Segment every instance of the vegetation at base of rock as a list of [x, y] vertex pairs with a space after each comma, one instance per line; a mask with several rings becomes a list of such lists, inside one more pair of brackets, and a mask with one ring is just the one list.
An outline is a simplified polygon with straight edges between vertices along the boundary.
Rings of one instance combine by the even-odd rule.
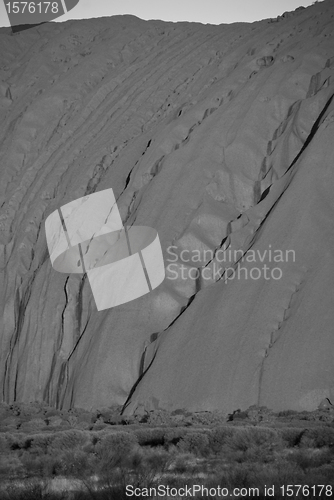
[[[334, 486], [334, 425], [331, 407], [313, 412], [287, 412], [274, 413], [266, 408], [253, 406], [247, 410], [234, 412], [226, 417], [216, 412], [199, 414], [178, 410], [170, 413], [158, 411], [146, 413], [145, 423], [140, 423], [141, 417], [134, 418], [131, 424], [120, 421], [116, 424], [112, 422], [111, 413], [98, 411], [89, 415], [84, 412], [89, 428], [80, 428], [80, 410], [71, 410], [71, 415], [76, 414], [77, 419], [74, 426], [65, 429], [62, 423], [57, 427], [47, 425], [42, 431], [26, 430], [29, 426], [15, 428], [11, 425], [3, 425], [4, 420], [12, 418], [9, 414], [15, 412], [17, 418], [27, 417], [28, 407], [1, 405], [2, 425], [0, 435], [0, 497], [4, 500], [85, 500], [114, 499], [121, 500], [126, 498], [125, 486], [131, 484], [141, 488], [156, 487], [160, 484], [181, 487], [185, 485], [202, 484], [206, 487], [246, 488], [257, 487], [263, 494], [265, 484], [276, 485], [278, 496], [280, 484], [303, 484], [301, 485], [328, 484]], [[45, 418], [56, 417], [68, 423], [66, 411], [56, 413]], [[36, 413], [32, 412], [31, 420], [36, 420]], [[46, 409], [40, 408], [39, 415]]]

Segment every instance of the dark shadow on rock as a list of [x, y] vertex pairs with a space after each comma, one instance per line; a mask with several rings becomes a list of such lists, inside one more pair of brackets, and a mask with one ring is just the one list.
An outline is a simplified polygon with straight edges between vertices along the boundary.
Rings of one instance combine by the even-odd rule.
[[25, 24], [13, 26], [11, 27], [12, 31], [13, 34], [18, 33], [25, 30], [39, 26], [43, 24], [46, 24], [46, 22], [41, 22], [43, 23], [31, 24]]

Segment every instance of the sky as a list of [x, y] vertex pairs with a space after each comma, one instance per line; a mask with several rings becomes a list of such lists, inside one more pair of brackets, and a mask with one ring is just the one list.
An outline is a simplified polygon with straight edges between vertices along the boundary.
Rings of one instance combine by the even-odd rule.
[[[67, 14], [56, 20], [56, 22], [63, 22], [70, 19], [77, 19], [108, 16], [124, 14], [131, 14], [144, 19], [158, 19], [175, 22], [184, 21], [217, 24], [239, 22], [251, 22], [280, 15], [286, 11], [291, 11], [300, 6], [308, 6], [312, 4], [313, 0], [80, 0], [78, 5]], [[0, 26], [10, 26], [5, 8], [6, 0], [0, 0]]]

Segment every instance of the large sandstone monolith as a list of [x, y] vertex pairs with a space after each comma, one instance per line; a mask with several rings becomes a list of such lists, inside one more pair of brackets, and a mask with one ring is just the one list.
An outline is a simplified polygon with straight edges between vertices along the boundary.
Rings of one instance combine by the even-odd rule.
[[[102, 408], [126, 404], [125, 414], [152, 409], [219, 410], [229, 412], [256, 404], [274, 409], [314, 410], [324, 398], [334, 399], [334, 261], [334, 102], [333, 3], [329, 0], [276, 19], [247, 24], [215, 25], [145, 21], [129, 16], [45, 24], [13, 35], [10, 29], [0, 29], [0, 281], [0, 380], [4, 402], [42, 401], [60, 408]], [[98, 311], [86, 275], [60, 273], [52, 268], [46, 241], [45, 219], [60, 207], [83, 196], [113, 188], [123, 225], [147, 226], [158, 231], [164, 255], [167, 277], [153, 292], [116, 307]]]

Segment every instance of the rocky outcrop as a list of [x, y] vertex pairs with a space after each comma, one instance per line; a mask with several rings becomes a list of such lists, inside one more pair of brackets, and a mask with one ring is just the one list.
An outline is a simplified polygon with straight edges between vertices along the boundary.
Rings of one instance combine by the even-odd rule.
[[[276, 24], [266, 20], [252, 24], [210, 25], [145, 21], [129, 16], [46, 24], [12, 35], [10, 29], [0, 29], [1, 182], [0, 201], [1, 330], [0, 379], [3, 402], [38, 401], [64, 409], [72, 407], [93, 408], [124, 405], [124, 415], [144, 410], [243, 410], [254, 404], [278, 410], [315, 410], [324, 398], [334, 398], [333, 286], [334, 210], [334, 155], [332, 146], [334, 129], [333, 32], [334, 7], [329, 0], [281, 17]], [[54, 271], [49, 260], [44, 225], [47, 215], [76, 198], [113, 187], [123, 223], [148, 226], [158, 230], [164, 253], [167, 278], [154, 292], [116, 308], [98, 312], [86, 276], [61, 274]]]

